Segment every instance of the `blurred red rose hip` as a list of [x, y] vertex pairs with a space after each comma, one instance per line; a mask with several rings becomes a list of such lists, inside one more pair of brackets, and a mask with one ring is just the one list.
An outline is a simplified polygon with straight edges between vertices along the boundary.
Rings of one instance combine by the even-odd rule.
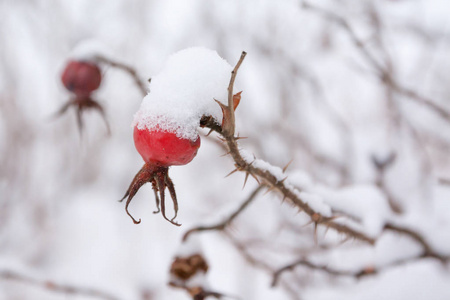
[[67, 89], [73, 93], [78, 96], [87, 96], [89, 95], [100, 86], [101, 80], [101, 71], [98, 66], [92, 63], [79, 61], [69, 61], [61, 77], [62, 82]]

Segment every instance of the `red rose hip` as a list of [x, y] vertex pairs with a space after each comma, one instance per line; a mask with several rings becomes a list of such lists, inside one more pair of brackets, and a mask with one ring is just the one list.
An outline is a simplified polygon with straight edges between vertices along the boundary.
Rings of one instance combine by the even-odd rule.
[[72, 92], [78, 96], [86, 96], [90, 95], [93, 91], [99, 88], [101, 81], [101, 72], [98, 66], [92, 63], [80, 61], [70, 61], [67, 65], [61, 77], [62, 82], [67, 89]]
[[134, 131], [134, 139], [135, 147], [146, 163], [158, 164], [161, 166], [184, 165], [190, 162], [195, 157], [200, 146], [200, 136], [194, 141], [177, 137], [175, 133], [164, 131], [159, 131], [144, 129], [139, 129], [135, 126]]

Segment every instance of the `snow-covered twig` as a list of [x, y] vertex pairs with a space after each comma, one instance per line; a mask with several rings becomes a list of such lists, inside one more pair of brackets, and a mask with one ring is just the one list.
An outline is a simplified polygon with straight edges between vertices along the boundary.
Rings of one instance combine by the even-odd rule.
[[75, 296], [93, 297], [101, 299], [110, 300], [118, 300], [119, 298], [109, 293], [102, 291], [96, 289], [83, 287], [79, 287], [57, 283], [49, 280], [43, 280], [37, 279], [27, 275], [19, 273], [15, 271], [7, 270], [0, 270], [0, 279], [13, 281], [25, 284], [36, 286], [49, 291], [57, 293], [68, 294]]

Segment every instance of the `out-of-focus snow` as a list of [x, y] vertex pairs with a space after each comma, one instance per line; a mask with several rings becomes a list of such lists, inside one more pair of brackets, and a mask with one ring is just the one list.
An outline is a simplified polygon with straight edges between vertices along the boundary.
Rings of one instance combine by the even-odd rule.
[[315, 211], [326, 217], [330, 217], [332, 213], [331, 207], [324, 202], [323, 198], [316, 194], [309, 193], [305, 192], [302, 192], [297, 195], [300, 197], [301, 201], [302, 200], [307, 204]]
[[[243, 50], [249, 52], [236, 80], [245, 92], [236, 114], [237, 131], [248, 139], [240, 141], [251, 163], [256, 157], [281, 168], [292, 159], [286, 182], [308, 195], [318, 196], [327, 208], [353, 217], [335, 219], [377, 238], [375, 246], [345, 240], [345, 236], [323, 226], [317, 228], [317, 247], [314, 242], [310, 217], [282, 201], [277, 193], [260, 194], [233, 222], [228, 231], [254, 255], [275, 270], [307, 254], [315, 262], [340, 270], [357, 271], [367, 266], [383, 267], [393, 262], [420, 255], [424, 249], [411, 238], [392, 232], [377, 234], [385, 221], [418, 231], [438, 253], [450, 254], [450, 187], [437, 183], [433, 175], [450, 178], [448, 149], [450, 132], [448, 123], [425, 108], [395, 93], [389, 102], [389, 93], [343, 29], [319, 14], [301, 7], [298, 0], [274, 1], [269, 0], [229, 1], [208, 0], [136, 1], [112, 0], [107, 2], [86, 1], [44, 1], [0, 1], [0, 269], [10, 268], [34, 277], [109, 292], [122, 299], [144, 299], [142, 291], [149, 291], [153, 299], [190, 299], [186, 292], [167, 287], [169, 265], [179, 250], [183, 233], [194, 225], [215, 224], [231, 214], [248, 196], [257, 183], [250, 177], [243, 192], [244, 174], [238, 172], [227, 178], [223, 178], [233, 167], [232, 161], [212, 138], [204, 139], [199, 154], [191, 164], [170, 170], [177, 191], [181, 229], [152, 214], [155, 207], [151, 185], [144, 185], [130, 206], [130, 212], [144, 220], [138, 227], [132, 223], [117, 200], [122, 196], [142, 162], [134, 147], [129, 126], [142, 98], [129, 76], [110, 67], [95, 98], [103, 104], [112, 126], [112, 136], [105, 139], [103, 124], [86, 114], [86, 134], [80, 144], [74, 111], [52, 122], [46, 120], [69, 99], [58, 78], [63, 64], [78, 41], [92, 39], [110, 45], [118, 61], [130, 63], [144, 79], [157, 74], [170, 54], [182, 49], [198, 45], [215, 50], [231, 62]], [[310, 2], [343, 16], [380, 62], [390, 56], [395, 77], [403, 85], [416, 90], [448, 110], [450, 72], [448, 0], [386, 1], [323, 0]], [[448, 271], [431, 259], [393, 267], [373, 276], [355, 280], [351, 278], [332, 278], [323, 272], [300, 267], [283, 275], [295, 290], [293, 296], [305, 299], [409, 299], [450, 299]], [[232, 243], [219, 232], [199, 232], [210, 267], [208, 278], [216, 290], [245, 299], [288, 299], [284, 285], [270, 289], [271, 274], [247, 262]], [[374, 185], [377, 174], [370, 157], [393, 150], [398, 155], [395, 164], [385, 172], [385, 185], [405, 211], [404, 215], [383, 215], [387, 200]], [[0, 280], [0, 299], [65, 299], [70, 296], [21, 283]], [[227, 67], [222, 94], [213, 96], [224, 103], [231, 68]], [[287, 177], [275, 166], [272, 170], [280, 181]], [[220, 107], [211, 99], [215, 110], [220, 121]], [[395, 119], [395, 107], [402, 115], [401, 122]], [[99, 51], [86, 49], [86, 57]], [[372, 25], [378, 21], [382, 26], [377, 30]], [[386, 53], [377, 45], [384, 44]]]
[[188, 257], [192, 255], [198, 254], [202, 255], [203, 253], [202, 247], [201, 244], [200, 235], [192, 234], [187, 240], [180, 244], [175, 254], [175, 256], [180, 257]]
[[355, 185], [355, 186], [334, 190], [322, 186], [315, 191], [322, 196], [325, 202], [333, 208], [337, 213], [341, 212], [348, 216], [355, 218], [358, 222], [362, 224], [364, 231], [370, 236], [375, 237], [380, 233], [391, 214], [389, 206], [386, 197], [376, 186], [368, 185]]
[[152, 78], [150, 86], [150, 93], [145, 97], [139, 110], [134, 117], [133, 125], [141, 129], [146, 128], [150, 130], [161, 130], [175, 133], [180, 138], [196, 140], [198, 136], [199, 121], [203, 115], [213, 116], [220, 124], [222, 115], [220, 107], [213, 99], [227, 103], [227, 89], [231, 74], [232, 67], [214, 51], [205, 48], [195, 47], [180, 51], [170, 56], [165, 66], [160, 73]]
[[89, 40], [84, 40], [78, 43], [70, 53], [69, 53], [68, 57], [75, 60], [97, 63], [99, 62], [98, 57], [113, 58], [112, 52], [107, 45], [103, 43], [96, 39], [87, 39]]

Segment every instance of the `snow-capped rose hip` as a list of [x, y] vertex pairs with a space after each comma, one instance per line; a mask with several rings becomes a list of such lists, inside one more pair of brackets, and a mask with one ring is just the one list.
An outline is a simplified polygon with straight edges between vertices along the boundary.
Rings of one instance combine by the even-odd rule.
[[88, 96], [94, 91], [99, 88], [101, 81], [101, 72], [98, 66], [93, 63], [89, 62], [79, 61], [69, 61], [61, 77], [62, 82], [66, 88], [73, 93], [78, 96]]
[[[150, 181], [154, 191], [157, 207], [165, 219], [178, 226], [174, 220], [177, 216], [178, 206], [174, 185], [167, 172], [170, 166], [184, 165], [192, 161], [195, 156], [200, 145], [200, 139], [198, 131], [201, 119], [205, 116], [218, 124], [223, 117], [220, 108], [213, 99], [227, 99], [227, 88], [230, 78], [232, 67], [214, 51], [203, 48], [189, 48], [170, 56], [165, 66], [158, 75], [152, 77], [149, 94], [144, 98], [139, 111], [135, 114], [133, 124], [135, 147], [145, 162], [142, 169], [138, 172], [121, 201], [127, 198], [125, 209], [136, 225], [141, 220], [135, 220], [128, 210], [128, 206], [140, 187]], [[175, 215], [171, 220], [167, 219], [165, 211], [165, 188], [169, 190], [173, 202]]]

